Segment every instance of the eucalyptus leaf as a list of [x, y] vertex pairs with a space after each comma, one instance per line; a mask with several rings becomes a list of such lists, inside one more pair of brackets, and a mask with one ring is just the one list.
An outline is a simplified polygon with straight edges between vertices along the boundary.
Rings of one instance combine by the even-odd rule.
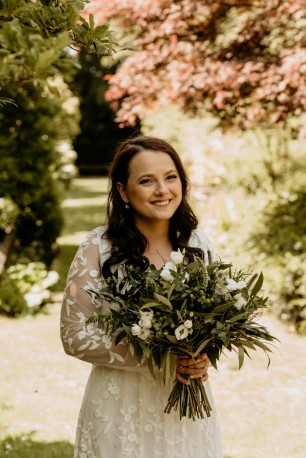
[[242, 366], [244, 361], [244, 351], [245, 353], [244, 347], [240, 345], [238, 348], [238, 356], [239, 364], [239, 368], [240, 370]]
[[262, 272], [259, 275], [257, 280], [250, 294], [251, 296], [255, 296], [260, 290], [262, 287], [264, 278]]

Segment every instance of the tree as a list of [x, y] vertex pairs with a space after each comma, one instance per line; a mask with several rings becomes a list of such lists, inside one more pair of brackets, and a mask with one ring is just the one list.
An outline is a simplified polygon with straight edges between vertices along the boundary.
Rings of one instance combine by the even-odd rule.
[[80, 101], [80, 111], [81, 115], [80, 128], [80, 132], [74, 140], [74, 148], [78, 156], [76, 162], [80, 172], [86, 174], [105, 174], [110, 163], [117, 143], [122, 140], [131, 135], [135, 129], [130, 127], [120, 128], [114, 120], [115, 115], [113, 111], [105, 100], [105, 92], [109, 87], [103, 76], [107, 74], [115, 72], [117, 65], [112, 58], [108, 58], [100, 59], [96, 56], [85, 54], [79, 54], [78, 59], [81, 68], [76, 69], [69, 83], [70, 88]]
[[[0, 80], [3, 85], [18, 83], [27, 83], [32, 82], [45, 84], [47, 76], [65, 72], [72, 62], [71, 57], [66, 50], [70, 48], [79, 50], [81, 48], [85, 51], [100, 56], [111, 55], [115, 49], [108, 23], [95, 27], [93, 15], [89, 16], [88, 23], [81, 15], [85, 2], [68, 0], [0, 0]], [[9, 98], [2, 98], [2, 103], [9, 102]]]
[[193, 0], [146, 0], [142, 1], [124, 0], [93, 0], [87, 10], [94, 13], [97, 20], [103, 21], [113, 19], [123, 28], [133, 28], [137, 33], [133, 51], [124, 61], [114, 76], [110, 76], [110, 88], [106, 95], [117, 112], [117, 120], [123, 123], [133, 124], [138, 116], [142, 117], [144, 111], [174, 103], [191, 112], [206, 111], [218, 116], [224, 126], [237, 126], [246, 129], [262, 123], [272, 125], [304, 112], [306, 107], [306, 90], [305, 67], [306, 63], [305, 34], [306, 11], [304, 0], [208, 0], [204, 2]]

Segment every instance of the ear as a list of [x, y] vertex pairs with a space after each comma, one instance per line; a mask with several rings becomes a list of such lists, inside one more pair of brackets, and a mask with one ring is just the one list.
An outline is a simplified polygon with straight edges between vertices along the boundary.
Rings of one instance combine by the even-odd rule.
[[117, 183], [117, 189], [122, 199], [125, 203], [129, 203], [129, 202], [126, 192], [126, 188], [122, 183], [118, 182]]

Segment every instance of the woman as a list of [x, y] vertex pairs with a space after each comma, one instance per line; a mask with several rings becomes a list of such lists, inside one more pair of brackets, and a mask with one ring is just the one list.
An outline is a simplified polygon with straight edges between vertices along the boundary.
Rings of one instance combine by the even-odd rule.
[[74, 458], [117, 458], [127, 456], [138, 458], [173, 457], [196, 458], [222, 458], [218, 423], [215, 408], [207, 380], [208, 359], [206, 354], [199, 355], [196, 366], [192, 359], [177, 358], [176, 377], [181, 383], [188, 383], [184, 375], [194, 378], [201, 378], [205, 384], [213, 409], [211, 417], [195, 421], [185, 418], [180, 421], [178, 412], [163, 413], [172, 386], [164, 386], [161, 378], [153, 379], [146, 364], [139, 365], [126, 343], [115, 346], [111, 338], [100, 329], [85, 326], [86, 319], [100, 311], [107, 304], [83, 290], [100, 288], [111, 272], [123, 263], [139, 266], [145, 270], [151, 263], [160, 268], [169, 260], [171, 251], [185, 248], [187, 260], [195, 253], [205, 258], [205, 253], [212, 249], [206, 236], [197, 229], [197, 219], [187, 201], [188, 183], [186, 174], [178, 154], [167, 142], [153, 137], [141, 136], [123, 142], [115, 154], [110, 173], [110, 188], [107, 210], [107, 226], [98, 227], [89, 233], [80, 247], [70, 268], [63, 302], [61, 320], [61, 336], [66, 353], [93, 364], [83, 400], [78, 423]]

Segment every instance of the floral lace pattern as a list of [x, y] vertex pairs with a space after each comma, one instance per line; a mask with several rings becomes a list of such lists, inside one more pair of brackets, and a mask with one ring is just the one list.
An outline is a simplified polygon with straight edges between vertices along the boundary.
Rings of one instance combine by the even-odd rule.
[[[155, 458], [159, 457], [170, 458], [222, 458], [218, 421], [208, 381], [204, 383], [213, 408], [212, 416], [203, 420], [193, 421], [185, 418], [180, 421], [176, 412], [164, 415], [164, 410], [171, 388], [163, 384], [160, 373], [154, 381], [145, 363], [140, 365], [127, 345], [123, 342], [115, 346], [113, 340], [102, 330], [93, 325], [85, 326], [86, 319], [96, 313], [106, 312], [109, 305], [104, 301], [96, 298], [94, 293], [103, 285], [101, 266], [110, 253], [110, 242], [103, 237], [105, 227], [99, 227], [88, 234], [78, 251], [71, 265], [64, 295], [61, 318], [61, 337], [66, 353], [93, 364], [85, 392], [78, 422], [74, 458], [120, 458], [124, 457], [141, 458]], [[191, 238], [190, 245], [212, 250], [208, 239], [201, 231], [195, 230]]]

